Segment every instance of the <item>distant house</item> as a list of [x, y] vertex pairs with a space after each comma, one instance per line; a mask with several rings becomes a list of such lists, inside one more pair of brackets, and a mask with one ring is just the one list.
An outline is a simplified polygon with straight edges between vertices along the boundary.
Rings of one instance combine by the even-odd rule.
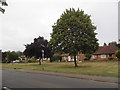
[[[74, 61], [74, 56], [70, 56], [69, 54], [64, 54], [60, 55], [62, 56], [62, 61], [70, 62]], [[76, 61], [83, 61], [85, 57], [84, 54], [78, 54], [76, 57]]]
[[110, 56], [111, 57], [116, 60], [117, 59], [115, 55], [115, 53], [118, 49], [119, 48], [115, 45], [111, 45], [107, 46], [104, 46], [100, 47], [95, 53], [94, 52], [91, 58], [91, 60], [96, 60], [94, 59], [99, 60], [109, 60]]

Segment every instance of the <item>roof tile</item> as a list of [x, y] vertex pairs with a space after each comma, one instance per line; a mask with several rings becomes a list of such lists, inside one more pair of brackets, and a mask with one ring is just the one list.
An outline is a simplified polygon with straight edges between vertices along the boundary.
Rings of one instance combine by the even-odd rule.
[[111, 45], [107, 46], [103, 46], [98, 49], [94, 54], [93, 52], [93, 55], [97, 55], [106, 54], [114, 54], [118, 49], [118, 47], [114, 45]]

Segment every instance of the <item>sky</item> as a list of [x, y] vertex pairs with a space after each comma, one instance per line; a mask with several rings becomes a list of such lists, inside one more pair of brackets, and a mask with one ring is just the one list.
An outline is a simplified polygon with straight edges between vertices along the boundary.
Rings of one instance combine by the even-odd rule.
[[52, 25], [59, 19], [61, 14], [66, 10], [64, 9], [74, 8], [77, 10], [78, 8], [83, 10], [86, 14], [91, 15], [91, 18], [92, 22], [97, 28], [95, 32], [97, 32], [98, 33], [96, 37], [99, 41], [98, 40], [99, 45], [103, 45], [104, 43], [108, 43], [107, 44], [112, 41], [118, 41], [118, 0], [6, 0], [8, 4], [8, 7], [2, 7], [6, 9], [5, 15], [0, 12], [0, 49], [2, 49], [2, 51], [9, 51], [7, 50], [13, 51], [11, 50], [18, 51], [24, 51], [25, 47], [24, 46], [25, 44], [29, 44], [34, 41], [32, 40], [35, 38], [42, 36], [49, 41], [51, 37], [50, 38], [50, 33], [52, 33]]

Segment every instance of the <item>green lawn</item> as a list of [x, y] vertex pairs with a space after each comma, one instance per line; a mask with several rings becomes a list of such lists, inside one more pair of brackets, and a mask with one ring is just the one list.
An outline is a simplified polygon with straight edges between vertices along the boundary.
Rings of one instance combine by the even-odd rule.
[[80, 67], [75, 68], [74, 66], [74, 62], [54, 62], [52, 63], [48, 62], [44, 62], [42, 63], [44, 64], [40, 65], [37, 63], [22, 63], [6, 64], [2, 64], [2, 67], [5, 68], [10, 68], [8, 69], [13, 68], [11, 69], [15, 68], [18, 69], [33, 70], [38, 70], [42, 71], [42, 70], [46, 71], [59, 72], [79, 74], [91, 75], [102, 76], [110, 76], [117, 77], [118, 75], [118, 62], [114, 61], [110, 61], [112, 62], [79, 62], [78, 65]]

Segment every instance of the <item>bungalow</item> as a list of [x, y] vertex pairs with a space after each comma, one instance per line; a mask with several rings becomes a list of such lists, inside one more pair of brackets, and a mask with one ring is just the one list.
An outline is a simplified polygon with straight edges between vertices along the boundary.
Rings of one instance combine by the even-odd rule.
[[117, 60], [116, 55], [115, 57], [115, 53], [118, 49], [118, 47], [114, 45], [110, 45], [108, 46], [104, 46], [100, 47], [95, 53], [94, 52], [91, 58], [91, 60], [109, 60], [112, 56], [113, 59]]
[[[64, 61], [69, 62], [74, 61], [74, 56], [70, 56], [69, 54], [63, 54], [61, 55], [62, 57], [62, 61]], [[80, 61], [84, 60], [85, 57], [84, 54], [78, 54], [76, 57], [76, 61]]]

